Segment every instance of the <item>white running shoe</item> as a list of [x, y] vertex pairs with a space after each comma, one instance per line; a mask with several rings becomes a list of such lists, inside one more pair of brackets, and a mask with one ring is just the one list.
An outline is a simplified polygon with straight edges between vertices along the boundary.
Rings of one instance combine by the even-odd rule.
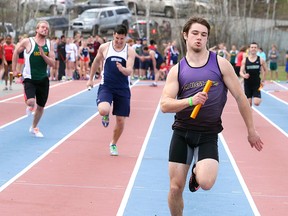
[[113, 156], [118, 156], [118, 150], [116, 144], [110, 144], [110, 155]]
[[27, 116], [31, 116], [33, 113], [33, 107], [27, 106], [26, 108], [26, 112]]
[[39, 128], [32, 128], [32, 125], [29, 130], [29, 132], [35, 135], [35, 137], [41, 138], [45, 136], [39, 131]]

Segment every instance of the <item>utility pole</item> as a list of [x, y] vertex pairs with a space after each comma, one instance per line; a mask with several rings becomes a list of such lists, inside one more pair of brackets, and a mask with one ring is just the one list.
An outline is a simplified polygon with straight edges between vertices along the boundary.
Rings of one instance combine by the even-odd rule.
[[147, 6], [146, 9], [146, 20], [147, 26], [146, 24], [147, 36], [147, 41], [149, 44], [150, 38], [150, 4], [151, 0], [148, 0]]

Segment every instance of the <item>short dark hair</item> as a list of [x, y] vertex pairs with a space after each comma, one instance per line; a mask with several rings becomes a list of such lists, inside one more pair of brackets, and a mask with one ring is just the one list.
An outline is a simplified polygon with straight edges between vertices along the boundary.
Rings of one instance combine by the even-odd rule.
[[118, 26], [117, 26], [114, 31], [114, 35], [116, 32], [118, 34], [127, 35], [128, 31], [126, 26], [122, 24]]
[[156, 43], [156, 41], [152, 39], [151, 41], [150, 39], [150, 45], [155, 45]]
[[143, 49], [144, 51], [148, 51], [149, 50], [148, 46], [144, 46]]
[[249, 47], [252, 45], [257, 45], [258, 48], [258, 43], [254, 42], [251, 42]]
[[210, 34], [210, 27], [211, 29], [210, 25], [206, 19], [199, 17], [191, 17], [185, 24], [183, 28], [182, 32], [187, 34], [188, 36], [189, 28], [190, 30], [192, 24], [196, 23], [206, 26], [208, 30], [208, 37]]

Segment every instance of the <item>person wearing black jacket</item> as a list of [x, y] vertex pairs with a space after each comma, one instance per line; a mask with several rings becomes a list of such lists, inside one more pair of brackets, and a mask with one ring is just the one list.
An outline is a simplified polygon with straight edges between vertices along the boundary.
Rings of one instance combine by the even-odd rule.
[[59, 62], [58, 79], [59, 81], [63, 79], [61, 78], [65, 76], [66, 62], [66, 52], [65, 48], [66, 44], [66, 39], [64, 35], [62, 35], [61, 38], [61, 40], [57, 48]]

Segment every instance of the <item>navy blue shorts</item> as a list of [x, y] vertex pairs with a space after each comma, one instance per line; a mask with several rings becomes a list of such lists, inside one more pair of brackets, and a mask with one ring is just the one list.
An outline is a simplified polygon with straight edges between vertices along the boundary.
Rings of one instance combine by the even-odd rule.
[[141, 60], [140, 59], [136, 57], [135, 59], [133, 68], [136, 69], [140, 69], [141, 67]]
[[193, 158], [195, 162], [202, 160], [207, 158], [212, 159], [219, 161], [218, 146], [218, 133], [204, 133], [196, 132], [189, 130], [184, 130], [174, 129], [170, 145], [169, 156], [169, 161], [174, 162], [191, 165]]
[[129, 117], [130, 113], [130, 103], [131, 93], [129, 88], [125, 89], [112, 89], [104, 85], [100, 85], [98, 90], [97, 101], [96, 99], [97, 106], [102, 102], [107, 102], [111, 105], [113, 101], [113, 107], [112, 114], [118, 116]]

